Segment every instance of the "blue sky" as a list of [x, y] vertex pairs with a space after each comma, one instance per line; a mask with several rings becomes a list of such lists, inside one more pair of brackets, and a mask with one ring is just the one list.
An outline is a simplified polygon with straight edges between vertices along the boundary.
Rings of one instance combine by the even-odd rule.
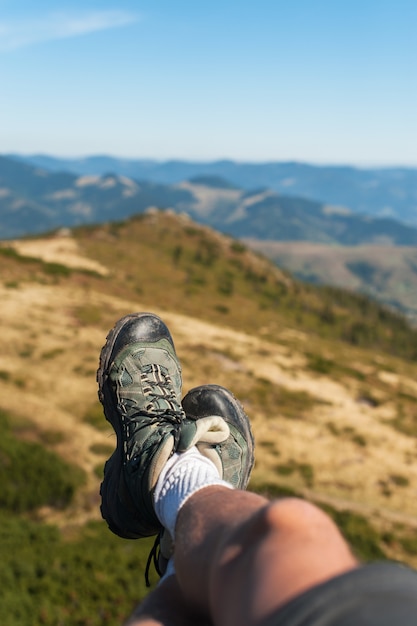
[[206, 160], [230, 158], [242, 161], [294, 160], [321, 163], [347, 163], [359, 165], [417, 165], [417, 2], [413, 0], [267, 0], [248, 1], [128, 0], [0, 0], [0, 153], [44, 153], [60, 156], [83, 156], [100, 153], [124, 157]]

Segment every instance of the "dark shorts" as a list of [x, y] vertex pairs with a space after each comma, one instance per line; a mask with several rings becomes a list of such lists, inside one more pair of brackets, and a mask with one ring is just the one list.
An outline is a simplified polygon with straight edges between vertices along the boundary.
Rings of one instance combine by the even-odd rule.
[[417, 626], [417, 572], [395, 563], [383, 562], [364, 566], [332, 579], [305, 592], [288, 603], [262, 622], [261, 626]]

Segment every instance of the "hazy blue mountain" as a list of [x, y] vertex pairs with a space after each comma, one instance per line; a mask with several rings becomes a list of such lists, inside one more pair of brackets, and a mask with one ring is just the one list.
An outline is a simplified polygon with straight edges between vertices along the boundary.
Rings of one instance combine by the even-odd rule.
[[[308, 241], [322, 243], [336, 243], [344, 245], [353, 245], [382, 243], [394, 245], [417, 245], [416, 229], [392, 219], [363, 216], [352, 213], [334, 211], [325, 205], [301, 198], [293, 198], [271, 194], [252, 203], [248, 206], [246, 197], [246, 210], [244, 214], [240, 209], [237, 220], [230, 217], [226, 225], [229, 232], [238, 238], [251, 237], [264, 240], [289, 241]], [[225, 224], [218, 220], [211, 224], [218, 229], [225, 230]]]
[[89, 223], [119, 220], [152, 207], [171, 208], [177, 212], [185, 212], [195, 220], [238, 238], [254, 238], [262, 240], [291, 241], [304, 241], [350, 245], [372, 243], [417, 246], [417, 229], [392, 219], [364, 216], [304, 198], [281, 195], [269, 189], [245, 190], [215, 175], [200, 176], [174, 185], [138, 180], [120, 174], [82, 175], [60, 171], [53, 171], [6, 157], [0, 157], [0, 238], [9, 238], [46, 231], [63, 226], [72, 226]]
[[29, 234], [38, 233], [63, 226], [73, 226], [81, 224], [117, 220], [139, 213], [152, 206], [163, 207], [170, 207], [180, 203], [192, 203], [193, 197], [189, 191], [151, 182], [138, 182], [128, 178], [109, 174], [102, 176], [80, 176], [65, 172], [53, 172], [12, 159], [0, 156], [0, 238], [11, 238]]
[[318, 202], [346, 207], [357, 213], [395, 218], [407, 222], [417, 224], [417, 168], [373, 168], [363, 169], [346, 166], [320, 166], [294, 162], [242, 163], [226, 160], [207, 162], [190, 162], [178, 160], [162, 161], [131, 159], [119, 159], [107, 156], [94, 156], [82, 159], [59, 159], [42, 155], [36, 155], [27, 157], [16, 157], [26, 162], [45, 168], [51, 171], [69, 171], [79, 175], [92, 174], [102, 175], [109, 172], [141, 180], [147, 180], [170, 185], [197, 177], [208, 176], [221, 177], [230, 183], [243, 189], [268, 188], [285, 195], [317, 200]]

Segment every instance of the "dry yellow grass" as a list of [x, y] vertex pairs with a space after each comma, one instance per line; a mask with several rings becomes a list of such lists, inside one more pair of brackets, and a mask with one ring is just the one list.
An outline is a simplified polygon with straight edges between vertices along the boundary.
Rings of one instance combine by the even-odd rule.
[[[285, 329], [271, 342], [264, 338], [169, 311], [163, 311], [150, 301], [133, 297], [129, 300], [65, 283], [54, 285], [22, 282], [16, 289], [0, 285], [1, 315], [0, 389], [1, 407], [34, 423], [34, 432], [62, 432], [62, 441], [48, 444], [65, 458], [80, 465], [88, 473], [88, 481], [69, 511], [62, 513], [43, 510], [39, 516], [61, 525], [76, 524], [99, 516], [99, 480], [95, 470], [105, 457], [91, 449], [94, 444], [111, 444], [115, 441], [111, 428], [99, 430], [83, 421], [86, 410], [97, 402], [95, 374], [99, 352], [109, 328], [121, 316], [134, 310], [151, 310], [163, 317], [172, 331], [179, 357], [183, 360], [184, 391], [199, 384], [212, 382], [227, 386], [238, 393], [261, 380], [294, 392], [307, 392], [316, 402], [297, 419], [285, 417], [277, 406], [267, 411], [250, 397], [242, 396], [258, 443], [254, 476], [257, 481], [282, 482], [317, 501], [363, 513], [383, 529], [397, 522], [417, 528], [417, 448], [415, 439], [397, 431], [387, 422], [395, 416], [395, 404], [390, 399], [399, 387], [417, 392], [415, 378], [417, 367], [367, 353], [347, 347], [333, 357], [373, 373], [388, 400], [375, 407], [360, 400], [360, 381], [317, 374], [310, 370], [305, 354], [307, 350], [335, 350], [334, 345], [316, 341], [303, 333]], [[300, 473], [294, 472], [284, 478], [276, 473], [277, 464], [310, 464], [314, 469], [314, 482], [308, 486]], [[68, 256], [81, 267], [86, 260], [71, 243], [69, 249], [65, 246], [49, 246], [50, 260], [68, 262]], [[46, 250], [46, 242], [37, 239], [37, 246], [30, 247], [31, 257]], [[86, 312], [98, 312], [98, 318], [90, 322]], [[397, 476], [405, 477], [404, 484], [394, 483]]]

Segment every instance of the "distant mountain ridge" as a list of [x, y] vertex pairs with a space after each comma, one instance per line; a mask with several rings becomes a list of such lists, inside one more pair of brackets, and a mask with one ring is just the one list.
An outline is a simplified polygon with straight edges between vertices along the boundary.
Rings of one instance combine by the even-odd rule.
[[141, 159], [122, 159], [106, 156], [94, 156], [81, 159], [61, 159], [43, 155], [24, 156], [13, 155], [14, 158], [51, 171], [66, 171], [81, 175], [91, 174], [102, 175], [110, 172], [114, 174], [171, 185], [200, 176], [214, 176], [219, 177], [242, 189], [268, 188], [278, 193], [315, 200], [321, 203], [346, 207], [357, 213], [394, 218], [417, 226], [417, 168], [357, 168], [349, 166], [321, 166], [295, 162], [241, 163], [228, 160], [208, 162], [191, 162], [178, 160], [160, 161]]
[[0, 238], [9, 238], [42, 232], [60, 227], [119, 220], [144, 211], [150, 207], [170, 208], [179, 213], [185, 212], [195, 220], [238, 238], [246, 237], [283, 241], [289, 240], [348, 245], [372, 243], [417, 246], [417, 229], [391, 219], [360, 215], [305, 198], [280, 195], [269, 189], [244, 190], [216, 176], [201, 176], [173, 185], [168, 185], [131, 178], [118, 174], [77, 174], [60, 171], [54, 172], [7, 157], [0, 157]]
[[37, 233], [65, 226], [72, 226], [89, 223], [121, 219], [143, 211], [150, 206], [171, 206], [183, 202], [191, 202], [192, 197], [188, 191], [150, 182], [136, 182], [126, 177], [109, 174], [104, 176], [80, 176], [67, 172], [52, 172], [0, 156], [0, 238], [8, 238]]

